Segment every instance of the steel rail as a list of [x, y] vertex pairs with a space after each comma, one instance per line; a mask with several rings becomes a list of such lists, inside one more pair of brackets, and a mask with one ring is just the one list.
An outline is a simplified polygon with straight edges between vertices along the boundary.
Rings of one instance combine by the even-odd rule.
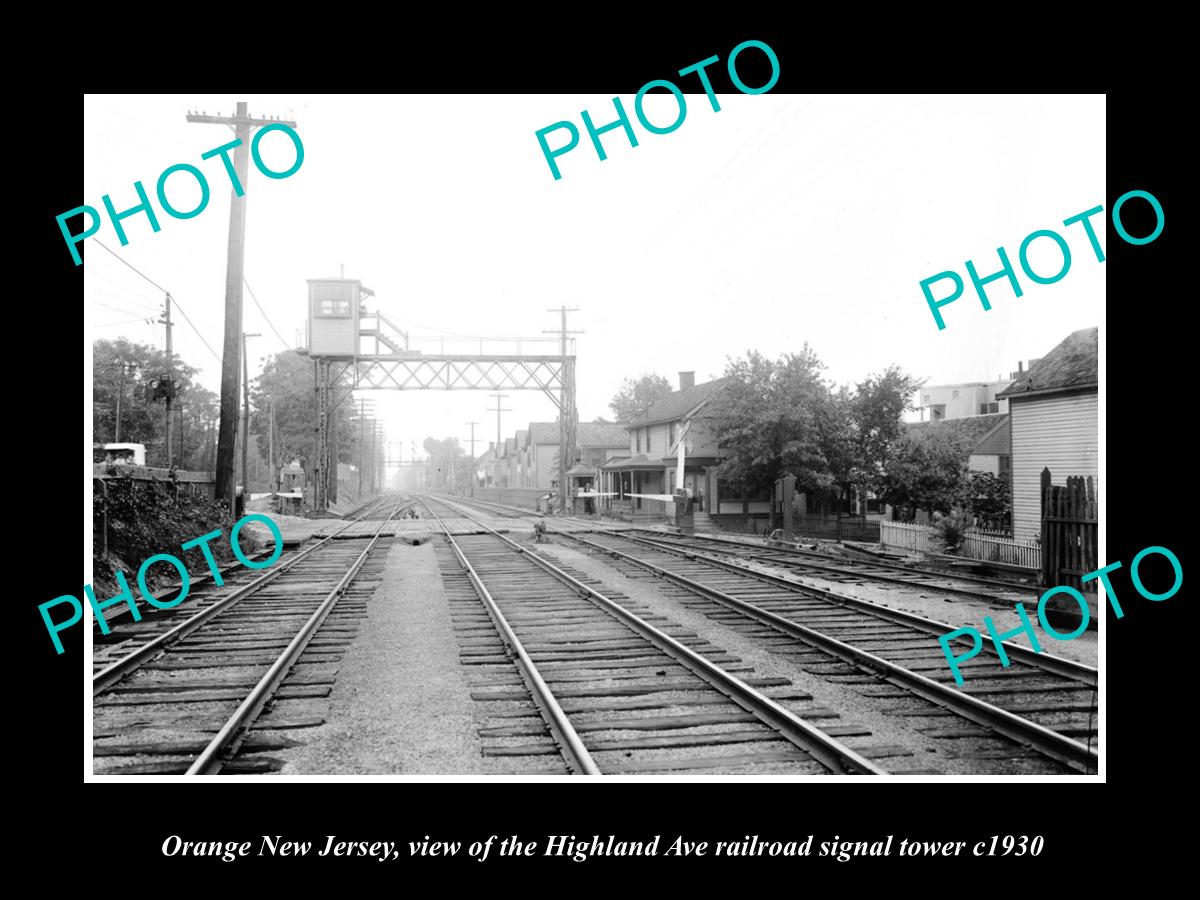
[[[521, 546], [458, 507], [464, 516], [486, 530], [566, 585], [621, 621], [669, 656], [834, 772], [841, 774], [871, 774], [884, 775], [888, 773], [853, 750], [791, 712], [779, 704], [593, 588], [575, 578], [547, 560]], [[439, 499], [445, 505], [453, 508], [458, 505]]]
[[440, 516], [426, 503], [426, 508], [441, 527], [460, 564], [464, 569], [516, 663], [520, 674], [569, 767], [578, 774], [595, 775], [603, 774], [579, 735], [491, 594]]
[[380, 525], [366, 547], [293, 638], [288, 645], [184, 774], [191, 775], [218, 774], [226, 760], [236, 752], [256, 718], [302, 653], [324, 620], [348, 587], [377, 543], [383, 530], [397, 513], [405, 501], [400, 499]]
[[220, 600], [114, 662], [93, 676], [92, 683], [92, 697], [102, 694], [123, 678], [178, 640], [190, 634], [213, 618], [291, 569], [297, 563], [370, 514], [369, 509], [360, 517], [347, 523], [341, 528], [277, 565], [271, 570], [247, 583]]
[[[909, 587], [920, 587], [985, 600], [992, 604], [999, 604], [1003, 602], [981, 591], [942, 585], [932, 584], [927, 581], [916, 581], [896, 575], [863, 572], [837, 566], [833, 557], [823, 554], [806, 555], [804, 551], [796, 551], [788, 547], [752, 545], [719, 537], [695, 535], [696, 540], [715, 542], [750, 550], [760, 549], [781, 552], [788, 556], [798, 557], [793, 561], [785, 559], [762, 557], [763, 562], [772, 561], [785, 565], [795, 565], [819, 571], [825, 571], [841, 575], [856, 575], [878, 581], [897, 584]], [[850, 565], [867, 566], [904, 572], [919, 578], [939, 578], [978, 581], [973, 577], [915, 569], [883, 563], [846, 559]], [[1000, 582], [980, 580], [987, 584], [1003, 585], [1005, 589], [1017, 593], [1027, 593], [1028, 588], [1018, 585], [1006, 585]], [[714, 552], [735, 554], [733, 550], [710, 548]], [[667, 541], [663, 543], [687, 546], [679, 542]], [[825, 562], [812, 561], [814, 557]]]
[[[792, 592], [816, 594], [833, 603], [850, 607], [939, 637], [954, 630], [954, 626], [842, 594], [746, 568], [694, 549], [655, 541], [621, 532], [614, 536], [687, 558], [692, 558], [770, 584], [783, 587]], [[1098, 669], [1074, 661], [1044, 653], [1038, 653], [1028, 648], [1005, 641], [1003, 645], [1008, 656], [1012, 659], [1063, 677], [1079, 681], [1093, 687], [1098, 686]], [[554, 533], [589, 544], [606, 553], [621, 555], [621, 551], [587, 541], [574, 533], [554, 530]], [[995, 647], [988, 648], [989, 641], [984, 641], [983, 653], [995, 654]], [[962, 635], [953, 640], [958, 644], [973, 644]], [[634, 562], [643, 563], [634, 557], [628, 557]]]
[[940, 683], [862, 649], [850, 645], [746, 601], [618, 550], [573, 535], [568, 536], [584, 544], [636, 564], [802, 642], [813, 645], [851, 664], [868, 669], [932, 702], [950, 709], [967, 719], [1030, 747], [1047, 756], [1090, 774], [1098, 771], [1098, 753], [1087, 746], [1050, 729]]

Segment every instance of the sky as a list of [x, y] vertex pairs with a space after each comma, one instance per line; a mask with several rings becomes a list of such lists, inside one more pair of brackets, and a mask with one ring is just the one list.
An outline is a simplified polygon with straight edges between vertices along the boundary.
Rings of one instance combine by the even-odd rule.
[[[251, 378], [267, 355], [295, 345], [306, 319], [307, 279], [346, 275], [376, 292], [369, 304], [416, 335], [541, 337], [559, 326], [558, 305], [578, 307], [568, 320], [577, 335], [577, 403], [582, 421], [612, 415], [607, 403], [625, 378], [656, 371], [676, 385], [679, 371], [695, 370], [697, 383], [722, 375], [727, 359], [754, 350], [772, 357], [812, 345], [835, 383], [855, 382], [894, 363], [934, 384], [994, 379], [1047, 352], [1072, 330], [1100, 325], [1104, 345], [1105, 273], [1079, 227], [1061, 221], [1104, 202], [1106, 105], [1103, 96], [974, 97], [720, 95], [716, 113], [703, 94], [687, 96], [687, 117], [670, 135], [651, 135], [633, 117], [636, 149], [619, 128], [601, 136], [609, 158], [599, 161], [580, 119], [587, 109], [597, 126], [616, 118], [611, 95], [250, 95], [90, 95], [85, 98], [84, 202], [99, 209], [106, 193], [119, 211], [137, 204], [133, 183], [140, 179], [151, 197], [162, 170], [186, 162], [203, 170], [213, 191], [207, 209], [191, 219], [171, 219], [155, 204], [162, 230], [155, 234], [142, 214], [124, 220], [129, 244], [122, 247], [109, 220], [84, 246], [86, 366], [92, 340], [121, 336], [162, 346], [161, 293], [119, 260], [124, 260], [168, 291], [192, 324], [177, 316], [174, 343], [207, 388], [219, 391], [219, 364], [206, 345], [221, 351], [230, 190], [220, 162], [200, 155], [233, 139], [227, 126], [187, 123], [188, 110], [228, 113], [243, 98], [252, 114], [295, 119], [304, 147], [304, 163], [292, 177], [269, 180], [252, 166], [248, 188], [245, 275], [263, 311], [246, 295], [244, 330], [263, 334], [249, 343]], [[391, 444], [406, 460], [426, 436], [468, 438], [474, 420], [481, 453], [497, 429], [487, 392], [372, 391]], [[1016, 299], [1004, 280], [988, 285], [992, 308], [985, 312], [971, 287], [943, 310], [947, 327], [938, 331], [919, 282], [973, 260], [981, 276], [998, 271], [1001, 245], [1015, 265], [1025, 295]], [[1054, 285], [1034, 285], [1020, 270], [1016, 253], [1026, 234], [1053, 228], [1066, 238], [1073, 254], [1069, 273]], [[555, 405], [542, 393], [509, 391], [502, 434], [555, 417]], [[534, 132], [565, 119], [581, 130], [581, 144], [557, 159], [563, 178], [553, 179]], [[294, 157], [288, 137], [270, 133], [260, 145], [267, 165], [284, 170]], [[1063, 263], [1050, 239], [1039, 239], [1029, 250], [1033, 270], [1050, 275]], [[177, 208], [190, 209], [200, 194], [187, 175], [173, 175], [167, 193]], [[666, 125], [679, 111], [670, 94], [650, 94], [645, 109], [650, 121]], [[632, 119], [634, 98], [621, 97]]]

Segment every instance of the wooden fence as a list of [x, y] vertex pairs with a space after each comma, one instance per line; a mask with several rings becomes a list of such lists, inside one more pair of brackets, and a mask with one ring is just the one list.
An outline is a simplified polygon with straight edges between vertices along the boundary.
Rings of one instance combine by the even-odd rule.
[[[1017, 541], [1008, 534], [978, 529], [968, 529], [958, 551], [961, 557], [1039, 570], [1042, 564], [1042, 550], [1037, 541]], [[881, 522], [879, 543], [890, 549], [900, 549], [925, 553], [936, 552], [936, 543], [933, 539], [934, 529], [924, 525], [895, 522]]]
[[1081, 576], [1098, 569], [1098, 520], [1095, 487], [1092, 477], [1073, 476], [1067, 478], [1065, 487], [1051, 484], [1051, 471], [1047, 467], [1041, 474], [1042, 530], [1043, 553], [1041, 562], [1042, 586], [1069, 586], [1081, 591], [1095, 592], [1097, 580], [1083, 584]]
[[793, 532], [797, 535], [825, 538], [839, 541], [846, 540], [869, 542], [880, 542], [880, 522], [859, 517], [807, 515], [795, 514], [793, 518]]
[[882, 546], [893, 549], [900, 549], [927, 552], [931, 550], [930, 539], [931, 531], [929, 527], [925, 525], [886, 521], [880, 523], [880, 542]]

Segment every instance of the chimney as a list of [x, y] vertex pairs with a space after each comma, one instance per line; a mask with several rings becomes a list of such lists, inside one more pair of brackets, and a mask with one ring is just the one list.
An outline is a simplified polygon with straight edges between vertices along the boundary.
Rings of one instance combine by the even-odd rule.
[[1024, 370], [1024, 365], [1023, 361], [1018, 360], [1018, 373], [1022, 373]]
[[680, 391], [691, 389], [695, 386], [695, 371], [681, 371], [679, 374], [679, 387]]

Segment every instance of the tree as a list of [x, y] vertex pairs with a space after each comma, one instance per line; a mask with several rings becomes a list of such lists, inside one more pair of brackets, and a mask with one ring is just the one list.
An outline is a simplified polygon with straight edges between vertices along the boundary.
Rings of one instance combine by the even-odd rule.
[[619, 424], [626, 426], [645, 416], [654, 404], [672, 392], [669, 382], [658, 374], [646, 373], [636, 379], [625, 379], [609, 405]]
[[834, 484], [826, 451], [827, 440], [839, 431], [831, 390], [820, 374], [825, 366], [806, 343], [799, 354], [785, 354], [774, 362], [751, 350], [744, 359], [730, 360], [726, 369], [726, 385], [710, 402], [709, 412], [715, 419], [718, 443], [726, 455], [718, 470], [721, 478], [729, 485], [759, 495], [771, 491], [775, 480], [787, 471], [796, 476], [796, 489], [807, 492], [828, 491]]
[[948, 429], [923, 427], [909, 429], [898, 439], [879, 479], [882, 497], [888, 504], [946, 514], [962, 503], [968, 479], [969, 446], [965, 439]]
[[[147, 447], [147, 464], [167, 466], [165, 408], [164, 401], [147, 401], [146, 392], [149, 381], [166, 376], [168, 370], [165, 352], [149, 345], [119, 338], [98, 340], [93, 343], [93, 440], [101, 444], [115, 441], [117, 398], [120, 393], [121, 421], [121, 442], [142, 443]], [[172, 411], [172, 445], [170, 458], [179, 469], [210, 470], [212, 466], [208, 434], [215, 426], [218, 411], [216, 394], [193, 383], [197, 369], [175, 354], [171, 363], [172, 378], [179, 383]], [[183, 460], [178, 456], [181, 436], [185, 447]]]
[[[287, 350], [274, 355], [265, 362], [262, 373], [254, 379], [251, 391], [252, 413], [249, 430], [265, 454], [270, 444], [271, 405], [273, 401], [275, 426], [274, 443], [275, 458], [268, 467], [272, 473], [296, 459], [305, 471], [311, 474], [311, 456], [315, 448], [316, 420], [313, 373], [313, 360], [293, 350]], [[352, 420], [358, 407], [348, 398], [330, 412], [330, 444], [337, 447], [337, 459], [330, 462], [359, 463], [359, 428]], [[369, 427], [362, 438], [366, 447], [370, 448], [372, 432]], [[364, 467], [371, 465], [364, 454]]]
[[966, 489], [966, 498], [971, 514], [980, 521], [981, 526], [997, 530], [1007, 530], [1011, 521], [1011, 488], [1009, 480], [986, 472], [973, 472], [970, 476]]
[[427, 436], [422, 446], [430, 458], [430, 489], [444, 491], [452, 489], [466, 490], [474, 477], [474, 468], [471, 460], [455, 437], [448, 437], [440, 440]]
[[922, 380], [906, 374], [898, 366], [892, 365], [879, 374], [875, 374], [856, 384], [853, 389], [841, 388], [834, 397], [834, 413], [827, 419], [831, 427], [825, 438], [826, 453], [835, 481], [843, 494], [881, 490], [883, 473], [904, 431], [903, 413], [912, 408], [912, 397]]

